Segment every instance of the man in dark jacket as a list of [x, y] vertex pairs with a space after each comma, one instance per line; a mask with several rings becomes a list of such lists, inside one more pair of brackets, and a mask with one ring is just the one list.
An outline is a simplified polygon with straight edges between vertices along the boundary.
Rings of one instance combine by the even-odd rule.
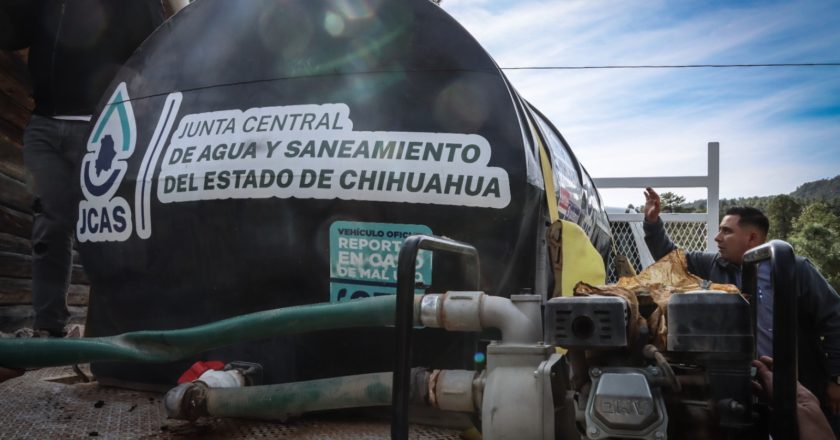
[[28, 62], [33, 83], [35, 109], [24, 133], [24, 161], [33, 178], [35, 201], [33, 208], [34, 216], [31, 244], [33, 251], [33, 306], [35, 310], [34, 327], [38, 336], [61, 336], [69, 315], [65, 299], [70, 277], [72, 243], [80, 196], [78, 167], [85, 150], [85, 138], [94, 109], [110, 82], [124, 62], [165, 17], [161, 0], [6, 0], [0, 6], [0, 48], [10, 50], [29, 48]]
[[[800, 288], [798, 301], [799, 345], [799, 381], [818, 397], [836, 433], [840, 434], [837, 421], [840, 414], [840, 297], [808, 260], [797, 256], [795, 272], [797, 281]], [[686, 252], [688, 271], [702, 278], [717, 283], [734, 284], [740, 288], [742, 284], [742, 265], [744, 253], [766, 241], [769, 225], [768, 218], [756, 208], [736, 207], [728, 210], [722, 220], [715, 240], [718, 245], [719, 253], [699, 252]], [[759, 356], [772, 356], [772, 288], [769, 262], [758, 265], [757, 282], [759, 300], [757, 314], [757, 351]], [[659, 259], [675, 249], [676, 245], [667, 236], [660, 215], [660, 198], [652, 188], [647, 188], [645, 194], [646, 199], [644, 228], [646, 244], [654, 259]]]

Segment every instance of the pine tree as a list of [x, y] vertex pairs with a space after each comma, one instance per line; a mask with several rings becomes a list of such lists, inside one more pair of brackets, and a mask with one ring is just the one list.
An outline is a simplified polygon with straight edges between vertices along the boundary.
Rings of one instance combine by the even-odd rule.
[[793, 231], [794, 225], [794, 220], [800, 215], [802, 208], [800, 204], [794, 199], [787, 195], [780, 195], [773, 198], [770, 202], [765, 213], [770, 221], [769, 239], [779, 239], [787, 241]]
[[840, 291], [840, 217], [834, 214], [829, 205], [823, 202], [815, 202], [804, 208], [801, 214], [794, 222], [793, 233], [790, 237], [790, 242], [794, 247], [796, 253], [809, 259], [836, 290]]
[[675, 212], [681, 212], [681, 208], [680, 205], [684, 204], [686, 200], [684, 196], [678, 195], [672, 192], [665, 192], [660, 195], [661, 203], [661, 207], [662, 211], [674, 213]]

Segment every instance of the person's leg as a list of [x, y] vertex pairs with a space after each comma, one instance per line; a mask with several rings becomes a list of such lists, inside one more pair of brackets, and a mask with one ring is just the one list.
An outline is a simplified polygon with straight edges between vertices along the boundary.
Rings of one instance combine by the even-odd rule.
[[34, 328], [46, 330], [53, 334], [61, 334], [69, 316], [66, 304], [66, 294], [71, 274], [73, 236], [77, 214], [79, 186], [77, 164], [84, 149], [84, 134], [87, 127], [86, 123], [54, 120], [46, 117], [33, 116], [24, 134], [24, 161], [34, 180], [34, 214], [31, 244], [33, 253], [32, 272], [33, 307], [35, 311]]

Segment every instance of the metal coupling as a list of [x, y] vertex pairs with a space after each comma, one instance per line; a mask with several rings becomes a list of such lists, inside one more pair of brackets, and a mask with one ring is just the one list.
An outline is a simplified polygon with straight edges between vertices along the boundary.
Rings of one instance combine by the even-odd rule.
[[207, 415], [207, 400], [206, 398], [208, 386], [201, 382], [188, 382], [179, 385], [167, 392], [164, 398], [164, 404], [168, 418], [174, 419], [194, 421], [200, 417]]
[[443, 295], [437, 294], [426, 295], [422, 298], [420, 310], [421, 324], [428, 327], [437, 328], [444, 328], [450, 331], [479, 331], [483, 329], [481, 322], [481, 310], [484, 293], [479, 291], [450, 291]]
[[422, 326], [433, 328], [439, 328], [443, 327], [442, 318], [442, 313], [443, 295], [439, 294], [427, 294], [422, 297], [420, 308], [420, 318]]
[[428, 388], [428, 399], [431, 406], [447, 411], [474, 412], [480, 407], [480, 400], [483, 395], [483, 381], [479, 381], [475, 371], [461, 370], [433, 370], [429, 377]]

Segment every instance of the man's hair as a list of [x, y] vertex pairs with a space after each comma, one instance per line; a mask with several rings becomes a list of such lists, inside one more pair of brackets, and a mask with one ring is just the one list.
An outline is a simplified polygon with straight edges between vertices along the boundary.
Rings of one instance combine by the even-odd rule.
[[752, 207], [746, 207], [736, 206], [728, 209], [725, 213], [725, 215], [738, 215], [739, 217], [738, 225], [743, 227], [747, 225], [756, 227], [766, 236], [769, 230], [769, 219], [759, 210]]

